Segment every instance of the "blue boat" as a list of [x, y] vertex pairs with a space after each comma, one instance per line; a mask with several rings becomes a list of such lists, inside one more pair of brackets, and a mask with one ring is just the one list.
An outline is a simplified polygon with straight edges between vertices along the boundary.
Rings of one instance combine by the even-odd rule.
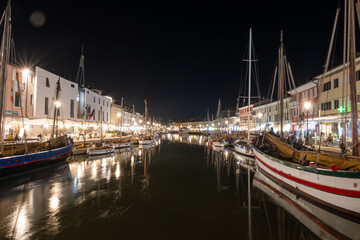
[[6, 157], [0, 158], [0, 179], [2, 178], [11, 176], [15, 174], [19, 174], [42, 167], [57, 163], [64, 161], [70, 156], [73, 146], [73, 141], [71, 138], [67, 138], [67, 142], [65, 146], [45, 151], [41, 151], [34, 153], [25, 154]]

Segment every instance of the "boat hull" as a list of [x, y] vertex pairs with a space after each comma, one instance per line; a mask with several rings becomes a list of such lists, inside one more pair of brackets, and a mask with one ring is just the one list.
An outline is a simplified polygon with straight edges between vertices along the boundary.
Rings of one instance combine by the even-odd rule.
[[234, 148], [236, 152], [250, 157], [254, 158], [253, 149], [252, 147], [246, 146], [240, 144], [234, 143]]
[[73, 146], [73, 141], [69, 137], [70, 144], [64, 147], [59, 148], [51, 150], [28, 154], [0, 158], [0, 178], [6, 178], [14, 176], [44, 167], [50, 165], [58, 163], [66, 160], [70, 156]]
[[104, 149], [90, 149], [88, 154], [89, 156], [104, 155], [112, 153], [114, 153], [114, 148], [108, 148]]
[[213, 141], [212, 144], [213, 146], [218, 147], [224, 147], [229, 144], [227, 142], [223, 142]]
[[133, 144], [131, 141], [130, 142], [118, 143], [113, 143], [115, 149], [116, 148], [127, 148], [132, 146]]
[[313, 168], [306, 166], [281, 160], [268, 155], [255, 148], [253, 149], [258, 168], [266, 175], [283, 186], [288, 188], [305, 198], [315, 201], [321, 204], [337, 210], [337, 211], [354, 216], [360, 217], [360, 172], [339, 171], [335, 171], [324, 169]]
[[73, 151], [73, 155], [80, 155], [87, 154], [89, 150], [87, 149], [89, 148], [74, 148]]
[[141, 145], [148, 145], [153, 144], [156, 142], [153, 140], [138, 140], [138, 144]]

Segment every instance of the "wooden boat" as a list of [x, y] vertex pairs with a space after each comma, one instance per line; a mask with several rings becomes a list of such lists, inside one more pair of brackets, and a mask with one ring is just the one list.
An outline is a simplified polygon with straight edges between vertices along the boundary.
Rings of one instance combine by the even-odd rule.
[[132, 146], [133, 144], [132, 140], [129, 138], [127, 139], [121, 139], [113, 141], [112, 143], [114, 146], [114, 148], [127, 148]]
[[97, 144], [90, 148], [88, 152], [89, 156], [99, 155], [103, 155], [107, 154], [114, 153], [114, 147], [112, 145], [108, 145], [100, 143], [101, 144]]
[[[259, 148], [254, 148], [254, 154], [258, 167], [269, 177], [293, 190], [304, 196], [342, 212], [360, 217], [360, 162], [344, 159], [340, 160], [328, 155], [321, 153], [302, 151], [295, 151], [285, 143], [281, 144], [279, 139], [277, 142], [279, 151], [279, 157], [272, 156]], [[295, 162], [296, 157], [292, 158], [285, 158], [283, 153], [288, 154], [292, 152], [296, 156], [302, 156], [304, 161]], [[309, 158], [313, 160], [316, 155], [318, 156], [317, 164], [313, 161], [309, 161]], [[276, 138], [272, 136], [270, 139]]]
[[73, 155], [77, 155], [88, 154], [89, 148], [90, 148], [90, 144], [80, 144], [82, 145], [74, 146], [73, 151]]
[[24, 173], [31, 170], [64, 161], [70, 156], [73, 146], [73, 142], [71, 138], [67, 138], [67, 136], [62, 136], [52, 140], [42, 143], [40, 147], [38, 144], [35, 149], [31, 149], [28, 151], [33, 151], [26, 154], [20, 154], [11, 156], [1, 157], [0, 160], [0, 174], [1, 178], [6, 177], [10, 177], [11, 175]]
[[292, 191], [275, 182], [262, 173], [262, 171], [256, 171], [253, 180], [253, 186], [266, 194], [278, 205], [284, 209], [310, 230], [316, 235], [323, 239], [360, 239], [360, 223], [359, 219], [349, 219], [337, 214], [330, 209], [322, 208], [317, 204], [299, 196], [299, 195]]
[[155, 144], [155, 140], [150, 136], [146, 136], [141, 138], [138, 140], [139, 145], [146, 145]]
[[212, 138], [210, 144], [211, 145], [215, 146], [216, 147], [224, 147], [228, 145], [229, 144], [225, 139], [221, 138]]
[[237, 140], [233, 143], [235, 151], [239, 153], [250, 157], [254, 157], [253, 151], [253, 147], [248, 145], [248, 142], [243, 140]]

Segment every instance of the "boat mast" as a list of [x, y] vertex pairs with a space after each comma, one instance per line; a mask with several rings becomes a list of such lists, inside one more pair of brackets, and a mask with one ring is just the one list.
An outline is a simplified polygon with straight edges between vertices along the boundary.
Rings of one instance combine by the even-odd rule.
[[103, 141], [102, 126], [103, 117], [103, 113], [102, 106], [100, 106], [100, 117], [101, 123], [100, 121], [100, 126], [101, 130], [100, 128], [101, 134], [101, 144]]
[[252, 48], [251, 50], [252, 44], [252, 30], [250, 27], [249, 34], [249, 77], [248, 81], [249, 79], [248, 85], [249, 83], [248, 90], [248, 135], [247, 139], [249, 145], [250, 143], [250, 107], [251, 89], [251, 56], [252, 58], [251, 54]]
[[123, 122], [124, 113], [123, 108], [123, 98], [121, 98], [121, 109], [120, 124], [120, 138], [122, 138], [122, 134]]
[[87, 109], [85, 106], [84, 113], [84, 124], [83, 128], [84, 130], [84, 137], [83, 135], [84, 139], [84, 144], [83, 142], [85, 148], [86, 140], [86, 123], [87, 113]]
[[355, 25], [354, 4], [354, 0], [349, 0], [348, 27], [349, 25], [349, 72], [350, 94], [351, 107], [352, 123], [352, 154], [355, 156], [359, 156], [358, 135], [358, 120], [357, 122], [358, 117], [357, 104], [356, 87], [356, 83], [355, 54], [356, 49], [355, 42]]
[[145, 125], [143, 126], [145, 126], [144, 130], [145, 132], [145, 136], [147, 136], [147, 113], [148, 115], [147, 110], [147, 100], [144, 100], [145, 108]]
[[9, 0], [7, 4], [7, 6], [4, 12], [4, 27], [2, 39], [1, 52], [1, 66], [0, 71], [1, 69], [0, 78], [0, 140], [2, 145], [1, 146], [1, 151], [3, 150], [4, 128], [5, 123], [4, 118], [4, 113], [3, 115], [5, 103], [5, 92], [7, 73], [7, 65], [9, 61], [10, 34], [11, 22], [10, 24], [11, 14], [11, 0]]
[[56, 84], [56, 90], [54, 106], [53, 126], [52, 129], [52, 139], [54, 139], [55, 131], [55, 125], [56, 127], [56, 138], [58, 135], [58, 127], [57, 120], [59, 113], [58, 113], [60, 105], [59, 99], [60, 85], [60, 78], [59, 78]]
[[279, 89], [280, 111], [279, 117], [280, 121], [280, 137], [282, 140], [283, 136], [283, 107], [284, 93], [285, 89], [283, 88], [284, 86], [284, 76], [285, 72], [284, 65], [284, 58], [283, 53], [284, 55], [283, 48], [283, 33], [282, 29], [280, 34], [280, 38], [279, 65]]
[[132, 125], [135, 126], [135, 107], [136, 106], [132, 105]]
[[220, 129], [221, 114], [221, 101], [219, 97], [218, 106], [216, 119], [217, 129], [217, 134], [219, 137], [220, 133], [220, 131], [219, 127]]

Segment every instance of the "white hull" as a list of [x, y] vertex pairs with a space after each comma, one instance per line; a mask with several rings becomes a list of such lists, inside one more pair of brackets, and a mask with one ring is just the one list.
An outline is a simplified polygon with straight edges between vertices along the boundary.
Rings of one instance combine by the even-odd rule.
[[267, 174], [275, 179], [279, 183], [296, 191], [302, 196], [316, 201], [322, 204], [327, 205], [339, 211], [360, 217], [360, 172], [336, 171], [336, 172], [326, 169], [314, 169], [274, 158], [261, 152], [257, 149], [254, 149], [254, 153], [257, 166]]
[[114, 148], [109, 148], [105, 149], [90, 149], [89, 152], [89, 156], [102, 155], [112, 153], [114, 152]]
[[133, 144], [131, 141], [130, 142], [120, 143], [113, 143], [115, 149], [116, 148], [127, 148], [132, 146]]
[[256, 160], [252, 157], [245, 156], [241, 154], [234, 152], [234, 157], [238, 164], [245, 168], [250, 168], [250, 170], [254, 172], [257, 168], [255, 161]]
[[155, 140], [138, 140], [139, 145], [146, 145], [155, 144]]
[[342, 217], [328, 211], [302, 199], [295, 194], [278, 185], [259, 171], [256, 171], [253, 182], [253, 186], [259, 189], [272, 198], [275, 203], [283, 208], [315, 234], [323, 239], [360, 239], [360, 223]]
[[219, 142], [218, 141], [214, 142], [216, 141], [212, 141], [212, 145], [216, 147], [224, 147], [229, 144], [228, 143], [228, 142], [223, 141]]
[[190, 134], [190, 130], [186, 129], [187, 130], [183, 130], [179, 131], [179, 134]]
[[234, 143], [234, 147], [235, 151], [239, 153], [247, 156], [254, 157], [253, 150], [253, 148], [248, 146], [245, 146], [240, 144]]

